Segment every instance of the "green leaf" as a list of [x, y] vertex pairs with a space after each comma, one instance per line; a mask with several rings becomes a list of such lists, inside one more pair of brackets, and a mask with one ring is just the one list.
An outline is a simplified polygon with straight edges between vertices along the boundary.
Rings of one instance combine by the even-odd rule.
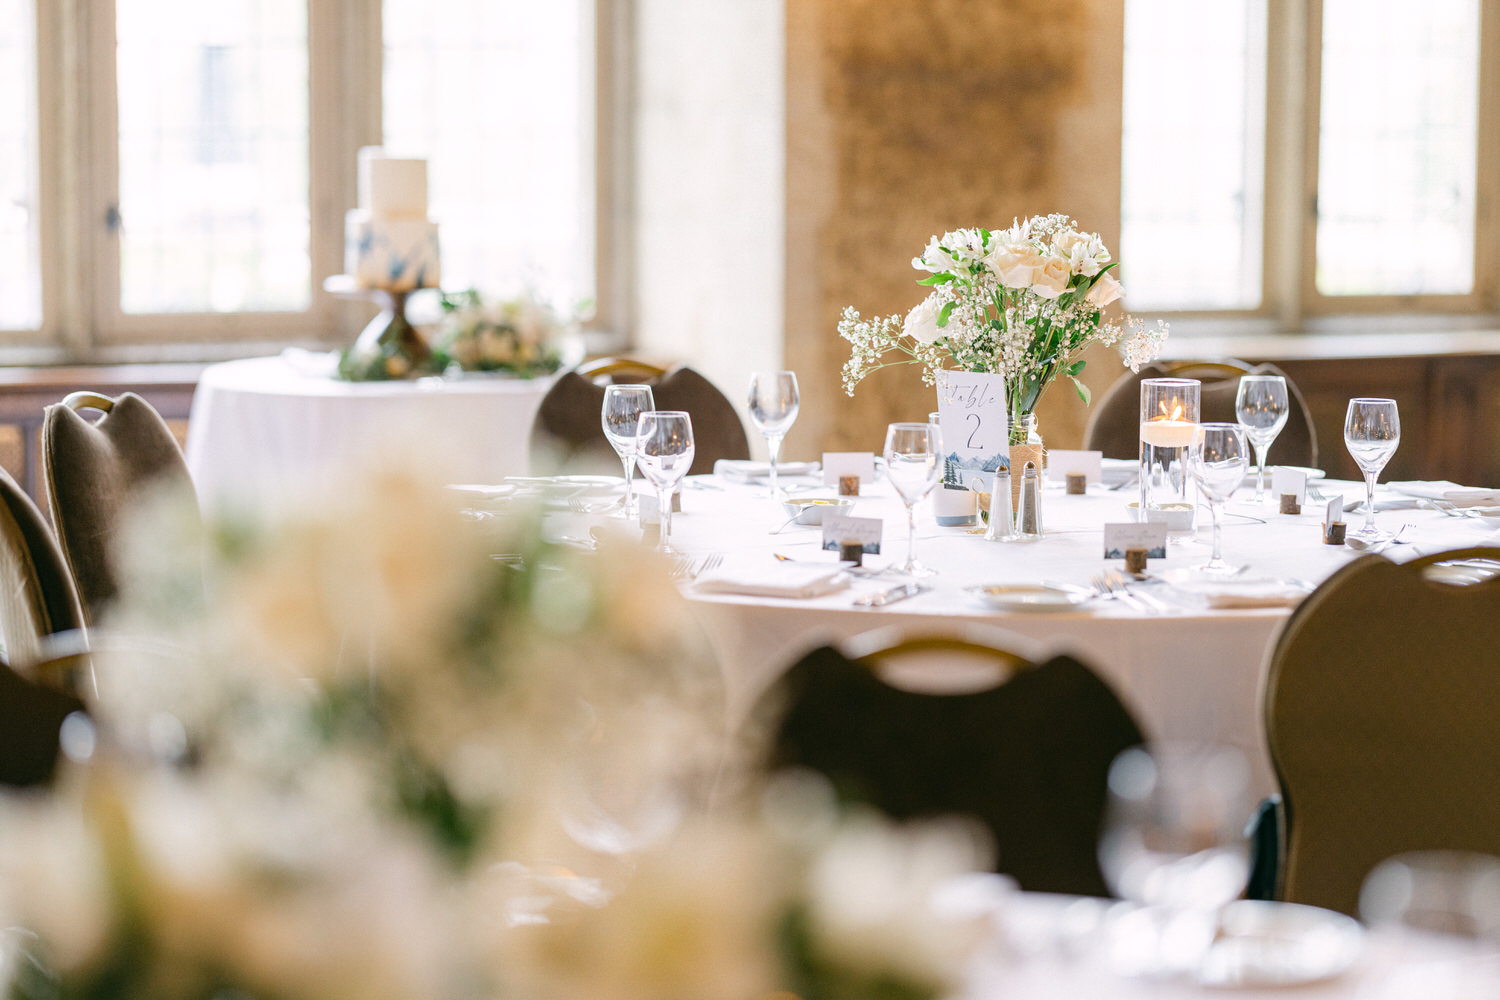
[[951, 301], [944, 304], [939, 313], [935, 325], [939, 328], [945, 328], [955, 304], [955, 302]]
[[1064, 369], [1064, 374], [1071, 378], [1075, 377], [1082, 372], [1086, 364], [1085, 360], [1079, 359]]
[[949, 283], [954, 280], [954, 276], [948, 272], [942, 272], [933, 274], [926, 278], [920, 279], [916, 283], [922, 286], [931, 286]]
[[1091, 401], [1091, 392], [1087, 386], [1071, 374], [1068, 376], [1073, 383], [1078, 395], [1086, 407]]

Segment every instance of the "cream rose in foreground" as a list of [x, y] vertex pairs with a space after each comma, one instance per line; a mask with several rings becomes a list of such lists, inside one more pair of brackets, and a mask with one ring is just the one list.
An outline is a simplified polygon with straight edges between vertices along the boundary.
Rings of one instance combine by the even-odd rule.
[[902, 332], [920, 344], [932, 344], [937, 340], [941, 333], [937, 325], [937, 318], [940, 307], [933, 296], [929, 296], [907, 313]]
[[1004, 286], [1015, 289], [1025, 289], [1031, 287], [1043, 259], [1041, 253], [1028, 242], [1002, 243], [990, 256], [987, 261]]
[[1093, 284], [1086, 296], [1086, 301], [1092, 305], [1101, 308], [1121, 298], [1124, 294], [1123, 285], [1110, 274], [1104, 274]]
[[1058, 299], [1068, 288], [1073, 275], [1067, 258], [1054, 255], [1047, 255], [1036, 270], [1031, 288], [1037, 295], [1050, 300]]

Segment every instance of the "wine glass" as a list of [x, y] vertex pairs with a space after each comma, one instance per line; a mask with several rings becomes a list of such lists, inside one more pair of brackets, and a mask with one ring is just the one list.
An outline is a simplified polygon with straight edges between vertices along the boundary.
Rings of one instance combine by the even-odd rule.
[[1344, 431], [1346, 447], [1363, 473], [1366, 487], [1366, 513], [1364, 525], [1351, 535], [1366, 541], [1382, 541], [1391, 537], [1390, 533], [1377, 528], [1374, 516], [1374, 491], [1378, 475], [1396, 451], [1400, 440], [1400, 424], [1396, 400], [1383, 398], [1354, 398], [1349, 401]]
[[777, 462], [782, 439], [797, 417], [800, 403], [799, 391], [795, 373], [788, 371], [756, 372], [751, 375], [748, 393], [749, 411], [752, 421], [766, 439], [769, 456], [769, 495], [774, 499], [778, 498], [777, 475]]
[[1256, 490], [1252, 502], [1259, 503], [1265, 500], [1265, 476], [1266, 458], [1269, 448], [1286, 424], [1289, 413], [1288, 393], [1285, 378], [1278, 375], [1245, 375], [1240, 378], [1236, 398], [1236, 418], [1254, 447], [1257, 464]]
[[1198, 425], [1189, 454], [1189, 466], [1200, 491], [1208, 501], [1212, 523], [1212, 553], [1208, 562], [1199, 568], [1199, 572], [1210, 574], [1233, 574], [1240, 568], [1228, 564], [1221, 556], [1221, 507], [1243, 482], [1248, 465], [1249, 447], [1244, 429], [1238, 424], [1222, 423], [1204, 423]]
[[640, 415], [636, 439], [636, 458], [645, 477], [657, 487], [660, 528], [658, 551], [669, 554], [674, 551], [669, 544], [672, 496], [691, 466], [695, 455], [695, 448], [690, 415], [683, 411], [665, 411], [651, 410]]
[[928, 423], [891, 423], [888, 428], [884, 449], [886, 476], [906, 506], [908, 517], [908, 536], [907, 559], [900, 571], [913, 576], [925, 576], [934, 573], [916, 561], [913, 554], [915, 526], [915, 505], [935, 487], [943, 472], [941, 437], [938, 426]]
[[1117, 950], [1116, 958], [1133, 964], [1131, 971], [1160, 973], [1196, 969], [1206, 960], [1215, 937], [1219, 909], [1242, 893], [1249, 874], [1249, 845], [1243, 829], [1254, 807], [1246, 758], [1238, 749], [1225, 745], [1185, 742], [1166, 742], [1126, 749], [1115, 759], [1109, 771], [1105, 815], [1099, 846], [1100, 867], [1110, 888], [1120, 897], [1146, 907], [1139, 922], [1123, 922], [1120, 930], [1132, 932], [1126, 948]]
[[641, 414], [655, 409], [651, 386], [643, 384], [618, 384], [606, 387], [601, 413], [601, 420], [606, 438], [619, 456], [623, 465], [625, 489], [622, 516], [627, 518], [635, 516], [633, 482], [636, 460], [636, 434]]

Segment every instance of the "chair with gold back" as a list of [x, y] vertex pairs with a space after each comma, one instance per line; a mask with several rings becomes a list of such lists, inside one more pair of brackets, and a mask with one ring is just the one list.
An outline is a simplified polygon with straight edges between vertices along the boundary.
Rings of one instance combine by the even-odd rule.
[[[1200, 401], [1201, 420], [1206, 421], [1236, 423], [1235, 403], [1240, 377], [1248, 374], [1286, 375], [1272, 364], [1251, 365], [1241, 360], [1158, 361], [1146, 365], [1138, 372], [1127, 372], [1107, 388], [1093, 407], [1083, 437], [1083, 448], [1102, 451], [1106, 458], [1133, 459], [1139, 456], [1139, 385], [1145, 378], [1195, 378], [1202, 383]], [[1287, 421], [1271, 449], [1272, 464], [1315, 467], [1318, 461], [1318, 443], [1310, 409], [1295, 383], [1287, 376], [1289, 411]]]
[[[125, 520], [133, 508], [149, 501], [172, 502], [195, 517], [197, 509], [192, 480], [179, 444], [164, 420], [144, 398], [128, 392], [114, 398], [91, 392], [77, 392], [46, 408], [42, 440], [47, 491], [58, 542], [75, 581], [86, 621], [93, 626], [119, 590], [119, 576], [115, 566], [116, 550]], [[78, 412], [89, 408], [104, 414], [92, 423]]]
[[657, 410], [685, 410], [691, 414], [696, 452], [690, 474], [711, 473], [717, 459], [749, 459], [749, 440], [735, 407], [715, 385], [692, 368], [681, 364], [667, 368], [635, 359], [607, 357], [591, 361], [559, 376], [542, 400], [532, 429], [531, 458], [534, 470], [619, 474], [621, 463], [602, 432], [601, 413], [606, 385], [626, 383], [650, 384]]
[[1110, 764], [1119, 751], [1142, 742], [1141, 731], [1110, 687], [1078, 659], [1059, 655], [1036, 661], [1023, 652], [1030, 641], [995, 629], [936, 635], [885, 629], [812, 651], [792, 666], [761, 702], [755, 718], [767, 733], [771, 769], [799, 767], [825, 774], [843, 800], [870, 804], [899, 819], [951, 813], [971, 817], [989, 830], [998, 854], [998, 871], [1014, 876], [1025, 890], [1108, 895], [1096, 856]]
[[69, 714], [85, 709], [80, 690], [87, 685], [88, 663], [82, 612], [69, 570], [41, 512], [9, 473], [0, 468], [0, 624], [5, 639], [4, 657], [0, 659], [0, 784], [26, 786], [48, 781], [58, 756], [60, 727]]
[[1455, 849], [1500, 854], [1500, 645], [1500, 548], [1485, 548], [1430, 554], [1399, 564], [1377, 555], [1362, 555], [1333, 574], [1295, 610], [1273, 650], [1263, 704], [1268, 746], [1281, 786], [1284, 807], [1277, 898], [1355, 913], [1362, 881], [1382, 859], [1412, 850]]

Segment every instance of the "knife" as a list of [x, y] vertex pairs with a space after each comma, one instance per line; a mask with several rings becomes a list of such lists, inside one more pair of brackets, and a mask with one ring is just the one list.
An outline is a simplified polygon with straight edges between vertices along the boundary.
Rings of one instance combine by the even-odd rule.
[[875, 607], [884, 606], [922, 593], [931, 589], [929, 585], [917, 582], [912, 582], [891, 588], [887, 590], [863, 596], [854, 600], [854, 605], [865, 607]]

